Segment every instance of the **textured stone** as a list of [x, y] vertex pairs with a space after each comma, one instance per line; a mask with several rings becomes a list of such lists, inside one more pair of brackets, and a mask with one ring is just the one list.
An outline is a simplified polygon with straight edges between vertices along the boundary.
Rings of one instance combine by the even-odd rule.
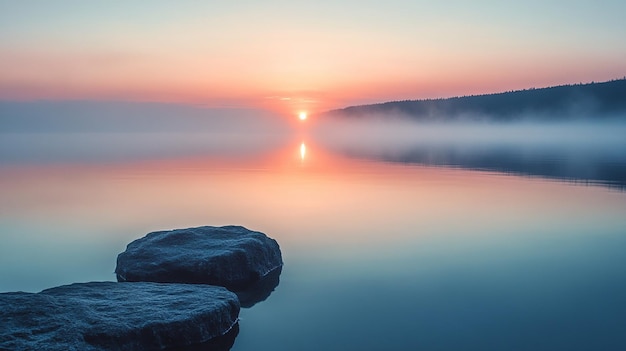
[[[232, 330], [236, 331], [239, 309], [239, 303], [236, 295], [221, 287], [203, 285], [138, 283], [92, 282], [57, 287], [35, 294], [18, 292], [0, 294], [0, 350], [18, 351], [23, 350], [125, 350], [196, 349], [194, 345], [216, 339]], [[232, 345], [232, 341], [220, 342], [218, 350], [228, 350]]]
[[220, 285], [234, 291], [244, 290], [258, 282], [271, 272], [281, 268], [283, 263], [279, 246], [276, 241], [259, 232], [252, 231], [240, 226], [231, 226], [217, 227], [205, 226], [203, 227], [154, 232], [132, 242], [127, 247], [125, 251], [118, 255], [116, 272], [118, 281], [145, 281]]

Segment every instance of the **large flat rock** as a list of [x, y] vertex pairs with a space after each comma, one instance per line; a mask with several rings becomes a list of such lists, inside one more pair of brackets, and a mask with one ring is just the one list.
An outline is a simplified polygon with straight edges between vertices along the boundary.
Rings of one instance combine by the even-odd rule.
[[202, 227], [154, 232], [132, 242], [127, 247], [125, 251], [118, 255], [116, 272], [118, 281], [141, 281], [221, 285], [233, 291], [243, 290], [255, 284], [271, 272], [281, 268], [283, 263], [278, 243], [261, 232], [252, 231], [240, 226], [229, 226], [219, 227], [206, 226]]
[[[138, 283], [93, 282], [75, 284], [48, 289], [36, 294], [19, 292], [0, 294], [0, 350], [24, 351], [29, 350], [79, 350], [83, 351], [100, 350], [144, 350], [179, 349], [216, 339], [236, 328], [240, 306], [236, 295], [224, 288], [206, 285]], [[227, 345], [222, 350], [231, 348]]]

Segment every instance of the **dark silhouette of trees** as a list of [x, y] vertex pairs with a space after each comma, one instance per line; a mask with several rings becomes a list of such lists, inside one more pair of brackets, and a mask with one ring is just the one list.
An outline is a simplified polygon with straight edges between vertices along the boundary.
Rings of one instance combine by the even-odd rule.
[[370, 105], [354, 106], [328, 112], [332, 115], [337, 115], [358, 117], [371, 115], [396, 114], [422, 121], [441, 121], [470, 119], [483, 119], [501, 121], [509, 121], [527, 118], [547, 118], [551, 120], [605, 116], [613, 116], [626, 113], [626, 78], [599, 83], [565, 85], [545, 88], [533, 88], [511, 92], [437, 99], [394, 101]]

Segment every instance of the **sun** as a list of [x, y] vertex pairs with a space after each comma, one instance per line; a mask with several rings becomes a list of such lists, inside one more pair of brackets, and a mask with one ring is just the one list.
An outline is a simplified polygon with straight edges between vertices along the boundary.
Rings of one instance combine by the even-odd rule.
[[301, 111], [298, 116], [301, 121], [303, 121], [307, 119], [307, 113], [305, 111]]

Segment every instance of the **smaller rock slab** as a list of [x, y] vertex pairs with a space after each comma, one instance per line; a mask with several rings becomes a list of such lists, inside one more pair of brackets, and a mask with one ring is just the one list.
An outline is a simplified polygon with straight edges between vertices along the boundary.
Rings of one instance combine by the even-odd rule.
[[116, 273], [118, 281], [141, 281], [171, 283], [207, 284], [223, 286], [233, 291], [244, 290], [257, 282], [271, 272], [282, 267], [283, 263], [278, 243], [261, 232], [252, 231], [240, 226], [229, 226], [219, 227], [206, 226], [202, 227], [154, 232], [132, 242], [127, 247], [125, 251], [118, 255]]
[[183, 347], [205, 342], [224, 335], [236, 327], [240, 307], [236, 295], [222, 287], [182, 284], [93, 282], [68, 285], [45, 290], [37, 294], [17, 292], [0, 294], [0, 350], [24, 351], [29, 350], [87, 350], [154, 350]]

